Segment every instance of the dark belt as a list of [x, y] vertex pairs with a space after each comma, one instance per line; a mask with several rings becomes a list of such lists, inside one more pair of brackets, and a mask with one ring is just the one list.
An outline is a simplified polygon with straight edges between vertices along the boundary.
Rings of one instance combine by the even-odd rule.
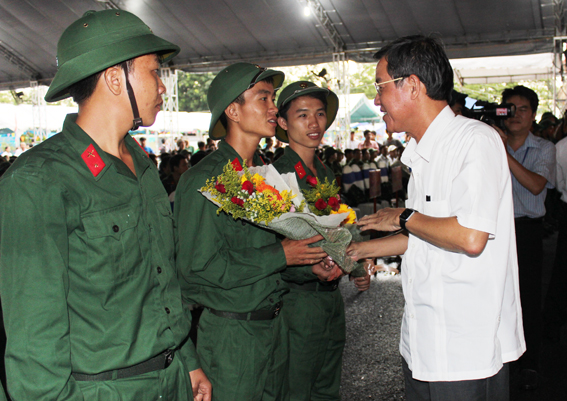
[[210, 308], [208, 308], [211, 313], [217, 316], [237, 320], [269, 320], [273, 319], [278, 316], [282, 307], [282, 302], [278, 302], [272, 309], [266, 310], [259, 310], [246, 313], [240, 313], [220, 311]]
[[159, 370], [165, 369], [173, 362], [175, 350], [168, 350], [144, 362], [142, 362], [133, 366], [95, 374], [72, 373], [73, 378], [78, 381], [104, 381], [128, 378], [139, 375]]
[[291, 289], [297, 289], [306, 291], [325, 292], [329, 292], [337, 290], [339, 284], [339, 280], [336, 280], [329, 283], [324, 283], [316, 281], [299, 284], [290, 282], [286, 282]]

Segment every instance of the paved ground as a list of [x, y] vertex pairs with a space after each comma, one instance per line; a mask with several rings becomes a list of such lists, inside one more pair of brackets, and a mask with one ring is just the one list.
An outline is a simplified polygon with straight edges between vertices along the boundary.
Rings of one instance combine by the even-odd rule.
[[372, 280], [371, 288], [366, 292], [360, 293], [356, 290], [353, 284], [343, 279], [340, 287], [345, 303], [347, 330], [347, 341], [343, 358], [343, 369], [341, 395], [343, 401], [378, 400], [404, 400], [404, 395], [401, 362], [398, 348], [400, 327], [403, 308], [403, 299], [400, 276], [385, 275], [379, 274], [376, 279]]
[[[343, 401], [380, 400], [405, 400], [400, 358], [398, 350], [399, 336], [403, 305], [403, 299], [400, 276], [385, 276], [380, 274], [372, 282], [371, 288], [363, 293], [358, 293], [352, 284], [345, 279], [341, 283], [340, 288], [345, 302], [347, 331], [347, 342], [343, 358], [343, 371], [341, 392]], [[532, 392], [518, 391], [517, 377], [512, 374], [510, 397], [510, 401], [567, 401], [567, 326], [563, 327], [561, 344], [545, 344], [541, 355], [540, 388]], [[549, 282], [556, 241], [556, 234], [547, 238], [544, 242], [544, 295]]]

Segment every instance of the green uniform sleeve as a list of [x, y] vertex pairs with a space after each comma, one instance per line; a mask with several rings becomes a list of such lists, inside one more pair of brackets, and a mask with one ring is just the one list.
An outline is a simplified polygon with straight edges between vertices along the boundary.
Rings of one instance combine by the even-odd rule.
[[[181, 357], [184, 361], [185, 366], [189, 372], [201, 368], [200, 364], [199, 359], [196, 353], [195, 346], [192, 340], [188, 337], [184, 343], [181, 346], [177, 352]], [[191, 312], [185, 304], [183, 307], [188, 320], [191, 322], [192, 318]]]
[[[287, 262], [280, 240], [255, 247], [249, 245], [255, 242], [248, 234], [257, 235], [259, 229], [241, 226], [241, 222], [234, 222], [230, 216], [223, 215], [217, 216], [217, 207], [198, 191], [205, 183], [207, 177], [203, 174], [194, 174], [190, 171], [183, 175], [177, 187], [174, 211], [175, 215], [177, 239], [177, 265], [181, 274], [192, 272], [192, 281], [202, 285], [230, 289], [253, 284], [285, 268]], [[276, 236], [266, 231], [260, 230], [263, 237]], [[230, 229], [235, 223], [239, 225], [236, 235]]]
[[288, 266], [286, 270], [282, 272], [282, 277], [285, 281], [300, 284], [311, 281], [315, 281], [318, 280], [317, 276], [312, 273], [312, 268], [311, 264], [306, 266], [297, 266], [299, 267], [292, 266]]
[[62, 193], [58, 185], [34, 174], [16, 172], [0, 182], [0, 288], [7, 340], [5, 359], [9, 392], [13, 401], [26, 400], [83, 400], [83, 395], [71, 375], [69, 325], [69, 313], [66, 299], [69, 290], [68, 263], [68, 242], [65, 209]]

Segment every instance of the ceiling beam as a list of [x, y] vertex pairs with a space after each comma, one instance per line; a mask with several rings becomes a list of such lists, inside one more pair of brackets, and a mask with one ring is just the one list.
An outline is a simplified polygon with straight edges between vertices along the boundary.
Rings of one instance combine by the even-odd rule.
[[37, 79], [41, 77], [41, 74], [32, 67], [25, 61], [22, 58], [15, 54], [15, 52], [4, 44], [4, 43], [0, 41], [0, 54], [19, 69], [29, 75], [30, 79]]
[[325, 37], [332, 44], [334, 52], [343, 52], [346, 46], [345, 43], [336, 29], [328, 14], [324, 9], [322, 5], [319, 0], [305, 0], [307, 6], [310, 10], [313, 15], [319, 23], [321, 28], [325, 31], [326, 36]]

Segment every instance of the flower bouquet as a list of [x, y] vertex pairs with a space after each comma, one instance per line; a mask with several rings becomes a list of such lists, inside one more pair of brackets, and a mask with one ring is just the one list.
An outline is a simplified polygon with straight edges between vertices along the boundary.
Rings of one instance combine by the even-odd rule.
[[235, 219], [242, 219], [281, 234], [293, 240], [302, 240], [321, 234], [325, 239], [313, 245], [320, 246], [347, 274], [356, 269], [362, 275], [358, 268], [362, 266], [346, 255], [346, 249], [353, 237], [351, 231], [340, 225], [345, 219], [352, 218], [351, 212], [342, 212], [340, 204], [333, 213], [322, 215], [311, 213], [309, 203], [303, 196], [294, 173], [280, 175], [272, 165], [253, 167], [242, 166], [237, 158], [224, 167], [221, 175], [208, 179], [205, 186], [199, 190], [209, 200], [219, 206], [217, 213], [226, 212]]

